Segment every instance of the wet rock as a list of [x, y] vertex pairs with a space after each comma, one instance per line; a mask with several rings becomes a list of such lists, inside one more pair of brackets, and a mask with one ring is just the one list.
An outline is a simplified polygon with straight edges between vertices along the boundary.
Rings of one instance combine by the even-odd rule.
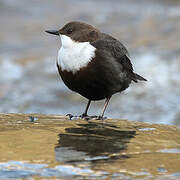
[[[33, 112], [42, 113], [81, 114], [86, 103], [80, 96], [67, 90], [58, 76], [55, 64], [58, 50], [60, 46], [60, 39], [47, 35], [44, 31], [49, 28], [58, 28], [69, 21], [76, 20], [84, 21], [94, 25], [104, 32], [111, 34], [122, 42], [129, 49], [132, 61], [135, 71], [148, 79], [147, 83], [132, 84], [129, 89], [119, 96], [119, 94], [112, 98], [112, 102], [106, 112], [106, 116], [115, 118], [119, 117], [127, 119], [157, 123], [162, 122], [168, 124], [180, 125], [180, 119], [178, 115], [180, 112], [180, 88], [179, 84], [180, 74], [179, 64], [180, 54], [179, 48], [180, 36], [179, 26], [180, 8], [180, 1], [176, 0], [151, 0], [147, 1], [139, 0], [113, 0], [109, 1], [105, 0], [98, 1], [94, 0], [81, 1], [69, 0], [61, 0], [60, 5], [58, 0], [50, 1], [32, 0], [22, 3], [18, 0], [1, 0], [0, 5], [0, 24], [2, 24], [0, 34], [0, 85], [1, 89], [0, 94], [0, 112], [29, 113]], [[93, 105], [90, 113], [95, 114], [100, 104]]]
[[48, 177], [53, 177], [69, 179], [96, 178], [116, 178], [131, 179], [140, 178], [145, 179], [149, 178], [158, 179], [163, 179], [170, 178], [175, 179], [179, 176], [180, 168], [180, 129], [175, 126], [145, 123], [116, 119], [107, 119], [103, 122], [94, 120], [87, 121], [81, 120], [69, 120], [66, 116], [38, 114], [8, 114], [0, 113], [0, 179], [7, 179], [12, 177], [21, 178], [34, 176], [43, 178]]

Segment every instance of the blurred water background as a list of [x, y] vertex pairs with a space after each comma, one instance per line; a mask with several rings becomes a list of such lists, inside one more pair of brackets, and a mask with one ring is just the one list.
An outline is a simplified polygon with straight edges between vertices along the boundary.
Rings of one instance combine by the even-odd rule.
[[[57, 70], [55, 63], [57, 52], [60, 47], [60, 39], [49, 35], [44, 32], [47, 29], [56, 29], [61, 27], [66, 23], [73, 20], [83, 21], [93, 25], [105, 32], [110, 34], [117, 38], [128, 48], [135, 71], [149, 80], [148, 82], [136, 84], [132, 83], [130, 88], [121, 94], [114, 95], [107, 110], [106, 115], [110, 117], [148, 122], [180, 125], [180, 0], [136, 0], [102, 0], [98, 1], [94, 0], [54, 0], [50, 1], [46, 0], [0, 0], [0, 105], [0, 112], [15, 113], [32, 113], [65, 114], [69, 113], [76, 114], [83, 113], [87, 100], [79, 95], [68, 90], [60, 79]], [[100, 114], [104, 102], [100, 101], [92, 104], [89, 114]]]

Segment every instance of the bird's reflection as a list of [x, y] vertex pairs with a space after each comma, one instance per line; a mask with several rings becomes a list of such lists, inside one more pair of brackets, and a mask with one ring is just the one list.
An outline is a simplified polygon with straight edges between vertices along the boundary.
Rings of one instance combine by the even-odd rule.
[[[130, 140], [130, 139], [134, 137], [136, 133], [136, 131], [127, 130], [123, 130], [111, 124], [106, 124], [90, 122], [87, 124], [79, 124], [79, 127], [70, 128], [66, 128], [66, 132], [64, 133], [59, 134], [59, 137], [58, 144], [55, 149], [56, 156], [56, 160], [61, 162], [78, 161], [86, 160], [90, 160], [109, 159], [110, 156], [114, 153], [118, 153], [123, 150], [127, 149], [127, 144]], [[123, 156], [120, 158], [128, 158], [128, 156]]]

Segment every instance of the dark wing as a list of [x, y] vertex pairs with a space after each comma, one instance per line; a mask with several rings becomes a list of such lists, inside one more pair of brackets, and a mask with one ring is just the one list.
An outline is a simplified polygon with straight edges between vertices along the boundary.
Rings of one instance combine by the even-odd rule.
[[91, 43], [91, 44], [99, 50], [100, 48], [100, 50], [109, 52], [116, 61], [117, 62], [123, 67], [123, 70], [127, 72], [129, 76], [133, 81], [137, 82], [137, 80], [145, 80], [144, 78], [140, 76], [133, 72], [133, 67], [129, 58], [129, 55], [127, 50], [123, 44], [119, 41], [115, 39], [101, 39], [96, 41]]
[[128, 57], [129, 55], [127, 50], [123, 44], [117, 40], [113, 40], [105, 39], [106, 40], [100, 39], [102, 40], [98, 40], [92, 43], [91, 44], [98, 49], [104, 50], [110, 52], [113, 57], [116, 58], [117, 61], [123, 65], [123, 67], [128, 69], [132, 71], [133, 71], [133, 68], [131, 63]]

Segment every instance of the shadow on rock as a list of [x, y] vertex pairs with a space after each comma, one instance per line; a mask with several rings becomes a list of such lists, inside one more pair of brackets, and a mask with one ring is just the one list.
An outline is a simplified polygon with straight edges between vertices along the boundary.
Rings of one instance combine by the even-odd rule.
[[132, 138], [136, 135], [136, 131], [121, 130], [121, 129], [113, 125], [109, 124], [95, 123], [90, 122], [87, 124], [79, 124], [79, 127], [70, 128], [66, 128], [66, 133], [63, 133], [59, 134], [59, 137], [58, 144], [55, 149], [56, 156], [56, 160], [62, 162], [78, 161], [89, 160], [100, 160], [116, 158], [128, 158], [128, 156], [122, 155], [114, 156], [110, 156], [114, 153], [118, 153], [117, 154], [121, 151], [127, 149], [127, 144], [130, 140]]

